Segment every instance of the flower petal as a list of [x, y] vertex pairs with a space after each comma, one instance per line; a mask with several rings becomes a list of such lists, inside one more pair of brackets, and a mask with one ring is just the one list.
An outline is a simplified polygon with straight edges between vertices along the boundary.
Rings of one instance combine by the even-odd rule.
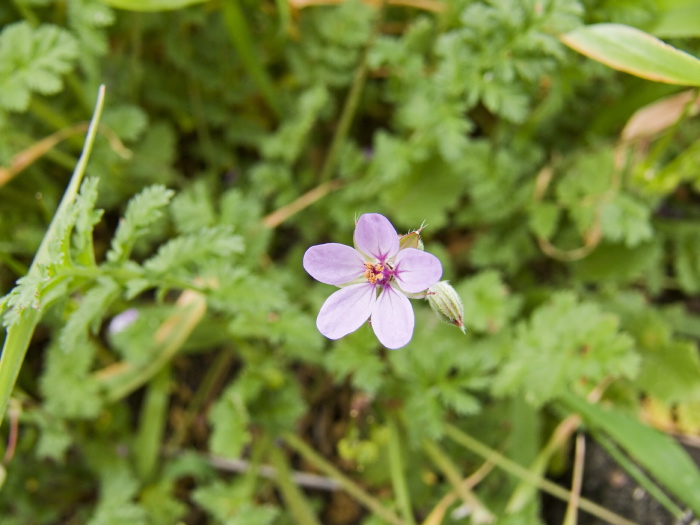
[[369, 283], [360, 283], [343, 288], [333, 293], [324, 303], [317, 318], [317, 327], [322, 334], [330, 339], [338, 339], [358, 329], [370, 316], [376, 302], [375, 286]]
[[414, 316], [411, 304], [406, 296], [390, 287], [385, 287], [375, 304], [371, 320], [372, 326], [377, 337], [382, 345], [389, 349], [396, 349], [406, 345], [411, 339], [414, 326]]
[[408, 293], [417, 293], [425, 290], [437, 282], [438, 282], [442, 275], [442, 266], [438, 258], [429, 253], [413, 248], [405, 248], [399, 252], [395, 259], [395, 276], [401, 289]]
[[365, 270], [363, 258], [358, 251], [349, 246], [336, 243], [329, 243], [310, 247], [303, 256], [303, 268], [315, 279], [323, 283], [338, 286], [352, 281], [363, 274]]
[[396, 231], [388, 219], [382, 215], [374, 213], [364, 214], [358, 220], [354, 234], [354, 242], [357, 250], [382, 262], [396, 255], [399, 249], [399, 239]]

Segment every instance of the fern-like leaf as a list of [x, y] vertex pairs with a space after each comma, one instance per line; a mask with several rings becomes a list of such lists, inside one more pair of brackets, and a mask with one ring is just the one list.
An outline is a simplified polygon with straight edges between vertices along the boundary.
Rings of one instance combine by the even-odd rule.
[[148, 231], [148, 227], [162, 216], [165, 205], [166, 207], [175, 193], [161, 185], [154, 185], [144, 189], [129, 201], [125, 214], [116, 231], [107, 256], [108, 261], [114, 263], [126, 260], [129, 256], [136, 240]]
[[49, 95], [59, 92], [63, 86], [61, 76], [71, 70], [78, 55], [78, 47], [75, 39], [69, 32], [52, 25], [43, 25], [35, 29], [27, 22], [19, 22], [6, 27], [0, 35], [0, 108], [21, 112], [26, 110], [29, 104], [31, 92]]
[[71, 315], [68, 321], [63, 328], [59, 337], [59, 346], [64, 352], [68, 352], [87, 340], [88, 329], [93, 325], [93, 329], [96, 329], [96, 324], [100, 321], [109, 305], [119, 296], [120, 288], [112, 279], [105, 278], [87, 292], [77, 308]]
[[205, 228], [195, 233], [178, 237], [170, 241], [161, 247], [156, 255], [144, 263], [144, 267], [151, 272], [162, 275], [197, 262], [204, 262], [213, 257], [217, 258], [230, 256], [243, 251], [243, 242], [240, 236], [234, 235], [228, 226], [217, 226], [209, 228]]
[[39, 297], [42, 284], [44, 280], [44, 271], [39, 274], [29, 275], [18, 279], [17, 284], [2, 300], [0, 304], [4, 308], [3, 324], [6, 328], [18, 322], [23, 311], [29, 307], [38, 309], [40, 305]]

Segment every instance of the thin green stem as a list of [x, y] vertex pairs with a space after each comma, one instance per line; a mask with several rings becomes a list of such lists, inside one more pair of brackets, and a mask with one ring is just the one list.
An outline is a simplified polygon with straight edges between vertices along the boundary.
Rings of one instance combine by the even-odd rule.
[[457, 495], [474, 510], [478, 510], [479, 514], [486, 519], [495, 520], [495, 516], [477, 498], [464, 483], [463, 477], [459, 470], [450, 459], [448, 455], [438, 447], [436, 443], [428, 440], [423, 441], [423, 449], [431, 460], [445, 476], [452, 486]]
[[207, 291], [206, 287], [187, 280], [169, 276], [156, 279], [152, 279], [141, 271], [137, 271], [120, 268], [114, 268], [102, 265], [93, 267], [83, 266], [73, 266], [61, 269], [56, 277], [82, 277], [92, 279], [96, 279], [106, 276], [111, 277], [121, 282], [125, 282], [132, 279], [141, 279], [145, 278], [150, 280], [154, 286], [187, 290], [191, 290], [203, 293]]
[[378, 10], [372, 34], [359, 64], [355, 72], [351, 87], [345, 102], [341, 116], [326, 158], [319, 175], [319, 182], [326, 182], [333, 178], [338, 163], [340, 152], [346, 141], [352, 123], [358, 108], [362, 92], [366, 82], [368, 71], [367, 54], [381, 27], [384, 17], [386, 0], [383, 0]]
[[[448, 437], [477, 455], [492, 462], [507, 472], [529, 482], [553, 496], [564, 501], [568, 501], [571, 495], [569, 491], [556, 484], [541, 477], [485, 445], [463, 432], [453, 425], [447, 424], [445, 428]], [[581, 498], [579, 502], [579, 508], [593, 515], [614, 525], [634, 525], [636, 524], [585, 498]]]
[[296, 523], [312, 525], [321, 525], [302, 492], [292, 479], [292, 474], [288, 464], [287, 460], [282, 451], [277, 445], [273, 444], [269, 447], [268, 454], [269, 459], [276, 471], [275, 482], [280, 490], [290, 512]]
[[[8, 328], [7, 334], [0, 359], [0, 422], [1, 424], [11, 395], [35, 328], [41, 317], [40, 309], [27, 308], [21, 314], [18, 322]], [[105, 89], [103, 84], [99, 89], [95, 109], [86, 137], [82, 153], [78, 161], [67, 189], [30, 267], [28, 275], [38, 274], [40, 267], [49, 264], [49, 246], [55, 237], [58, 226], [77, 196], [87, 165], [97, 131], [104, 103]]]
[[347, 477], [321, 456], [302, 440], [293, 433], [285, 433], [283, 437], [287, 444], [304, 457], [311, 464], [328, 476], [336, 480], [347, 493], [378, 517], [394, 525], [406, 525], [403, 521], [390, 510], [383, 506], [381, 502], [376, 499]]
[[406, 523], [413, 525], [415, 524], [410, 497], [406, 481], [405, 471], [402, 456], [402, 446], [398, 424], [395, 416], [389, 418], [388, 426], [389, 428], [389, 434], [388, 453], [391, 479], [394, 492], [398, 507]]
[[147, 392], [142, 404], [138, 432], [136, 437], [135, 456], [135, 463], [137, 471], [142, 480], [147, 481], [153, 474], [157, 464], [160, 448], [165, 429], [167, 414], [170, 385], [170, 367], [166, 366], [155, 375], [149, 384]]

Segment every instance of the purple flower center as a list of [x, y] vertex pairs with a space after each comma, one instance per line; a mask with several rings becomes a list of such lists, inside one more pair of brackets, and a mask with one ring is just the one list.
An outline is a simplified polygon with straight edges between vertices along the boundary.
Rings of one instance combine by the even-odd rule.
[[385, 286], [394, 278], [394, 270], [391, 264], [378, 262], [377, 263], [365, 262], [364, 265], [366, 269], [364, 275], [369, 283]]

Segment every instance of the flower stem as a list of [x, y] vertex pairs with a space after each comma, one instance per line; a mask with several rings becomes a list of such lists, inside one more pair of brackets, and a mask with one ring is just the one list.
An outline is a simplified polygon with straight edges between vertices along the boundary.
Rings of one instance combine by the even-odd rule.
[[465, 484], [462, 475], [446, 453], [439, 448], [433, 441], [425, 440], [423, 443], [423, 449], [431, 460], [445, 476], [464, 503], [469, 505], [475, 511], [486, 520], [495, 520], [495, 516], [485, 507]]
[[390, 510], [383, 506], [381, 502], [369, 494], [358, 485], [343, 474], [336, 468], [317, 453], [299, 437], [292, 433], [285, 433], [283, 437], [287, 444], [300, 454], [310, 463], [330, 477], [336, 480], [345, 491], [356, 500], [367, 508], [376, 516], [393, 525], [406, 525], [403, 521]]
[[[446, 424], [445, 429], [446, 435], [451, 439], [481, 457], [489, 460], [507, 472], [532, 484], [553, 496], [564, 501], [569, 501], [571, 493], [562, 487], [541, 477], [490, 448], [450, 424]], [[581, 498], [579, 502], [579, 508], [593, 515], [614, 525], [635, 525], [633, 521], [628, 520], [589, 500]]]
[[402, 457], [402, 447], [398, 425], [395, 415], [389, 418], [388, 426], [389, 430], [389, 440], [388, 447], [390, 471], [392, 484], [398, 507], [407, 523], [412, 525], [415, 524], [408, 488], [406, 482], [405, 472]]
[[[0, 423], [1, 423], [35, 328], [41, 317], [41, 311], [31, 307], [25, 309], [20, 315], [18, 322], [8, 328], [0, 360]], [[28, 275], [39, 272], [39, 267], [50, 263], [49, 247], [55, 236], [60, 223], [63, 219], [77, 196], [87, 165], [97, 131], [104, 103], [105, 89], [103, 84], [99, 89], [94, 113], [88, 129], [82, 153], [74, 171], [67, 189], [43, 239], [30, 268]]]
[[145, 481], [149, 480], [155, 471], [158, 462], [160, 447], [165, 430], [170, 392], [170, 367], [166, 366], [159, 371], [150, 382], [142, 404], [138, 432], [136, 438], [136, 445], [134, 449], [136, 469], [141, 479]]
[[271, 463], [276, 470], [276, 474], [275, 481], [283, 497], [292, 516], [296, 522], [311, 525], [321, 525], [299, 487], [294, 483], [288, 463], [281, 449], [276, 444], [271, 443], [268, 449], [268, 456]]

